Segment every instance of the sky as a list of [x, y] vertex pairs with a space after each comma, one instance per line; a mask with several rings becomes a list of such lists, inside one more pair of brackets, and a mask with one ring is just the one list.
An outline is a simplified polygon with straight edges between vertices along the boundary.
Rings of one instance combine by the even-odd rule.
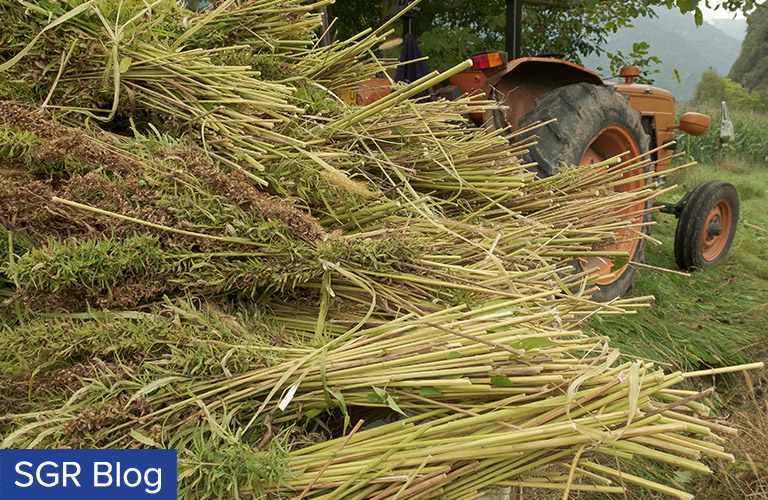
[[[704, 19], [708, 21], [714, 19], [734, 19], [734, 14], [726, 10], [720, 9], [718, 10], [710, 9], [704, 6], [700, 6], [702, 11]], [[737, 19], [744, 19], [744, 16], [739, 13], [736, 16]]]

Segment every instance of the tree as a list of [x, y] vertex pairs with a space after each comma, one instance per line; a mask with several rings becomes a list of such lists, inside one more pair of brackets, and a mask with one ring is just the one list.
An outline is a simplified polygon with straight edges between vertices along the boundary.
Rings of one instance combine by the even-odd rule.
[[[682, 12], [695, 12], [697, 24], [703, 21], [700, 5], [706, 4], [733, 12], [753, 10], [755, 0], [525, 0], [523, 14], [523, 55], [562, 54], [565, 58], [579, 62], [581, 57], [594, 52], [601, 53], [609, 35], [638, 17], [654, 17], [653, 7], [677, 8]], [[417, 29], [423, 52], [429, 55], [433, 67], [444, 67], [458, 62], [473, 54], [504, 49], [505, 0], [423, 0], [419, 5]], [[338, 37], [347, 37], [367, 27], [375, 27], [394, 15], [397, 0], [336, 0], [335, 4], [329, 7], [330, 17], [338, 17]]]
[[722, 101], [726, 100], [726, 85], [725, 78], [721, 77], [714, 69], [711, 68], [703, 73], [701, 79], [697, 85], [693, 101], [696, 103], [705, 103], [718, 104]]
[[726, 101], [729, 107], [733, 109], [749, 110], [760, 112], [764, 112], [768, 111], [768, 91], [764, 90], [750, 92], [744, 88], [738, 82], [734, 81], [730, 78], [725, 78], [718, 75], [714, 69], [710, 69], [702, 74], [702, 78], [697, 85], [694, 102], [704, 104], [711, 104], [718, 105], [722, 101]]
[[730, 71], [729, 76], [732, 80], [738, 82], [746, 89], [751, 92], [759, 90], [768, 90], [768, 3], [765, 3], [750, 16], [747, 34], [742, 46], [740, 54]]

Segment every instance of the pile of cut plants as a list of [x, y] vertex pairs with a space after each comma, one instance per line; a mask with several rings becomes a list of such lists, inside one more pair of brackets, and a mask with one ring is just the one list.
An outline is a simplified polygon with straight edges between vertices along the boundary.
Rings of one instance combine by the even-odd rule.
[[177, 448], [179, 491], [182, 498], [472, 498], [502, 487], [621, 493], [630, 484], [689, 499], [684, 491], [621, 472], [621, 461], [637, 456], [707, 474], [704, 457], [732, 458], [721, 445], [729, 429], [711, 417], [700, 393], [682, 389], [681, 382], [706, 373], [665, 372], [649, 360], [625, 360], [606, 338], [585, 336], [578, 328], [593, 315], [631, 314], [650, 298], [620, 299], [603, 305], [590, 300], [596, 278], [573, 264], [582, 257], [626, 258], [614, 245], [620, 234], [646, 238], [643, 218], [633, 209], [660, 194], [653, 183], [634, 189], [612, 189], [635, 182], [644, 158], [619, 158], [538, 180], [521, 159], [536, 135], [515, 142], [502, 131], [471, 126], [466, 115], [498, 104], [472, 95], [453, 101], [413, 100], [413, 96], [472, 65], [468, 62], [406, 85], [393, 83], [393, 93], [365, 107], [349, 106], [338, 96], [397, 64], [376, 58], [375, 51], [391, 32], [385, 27], [322, 47], [320, 9], [331, 0], [226, 0], [194, 12], [172, 0], [0, 1], [0, 299], [0, 447]]

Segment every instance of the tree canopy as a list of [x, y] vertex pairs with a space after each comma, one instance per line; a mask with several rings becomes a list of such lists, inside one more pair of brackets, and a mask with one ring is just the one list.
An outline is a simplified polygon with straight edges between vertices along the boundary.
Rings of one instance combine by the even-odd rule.
[[731, 79], [719, 76], [713, 68], [702, 74], [702, 78], [697, 85], [693, 103], [717, 105], [724, 100], [730, 108], [760, 112], [768, 112], [768, 90], [760, 90], [748, 91], [739, 83]]
[[761, 4], [763, 8], [758, 9], [750, 16], [747, 33], [739, 57], [734, 64], [729, 74], [729, 78], [739, 83], [748, 91], [768, 90], [768, 3]]
[[[578, 62], [582, 56], [602, 51], [609, 35], [638, 17], [654, 17], [653, 8], [661, 6], [686, 12], [694, 12], [697, 24], [703, 22], [701, 7], [707, 6], [732, 12], [750, 12], [755, 6], [755, 0], [525, 0], [522, 20], [523, 56], [546, 54], [562, 54], [565, 58]], [[477, 53], [504, 49], [505, 0], [423, 0], [419, 5], [418, 17], [412, 27], [418, 36], [424, 53], [430, 56], [431, 64], [436, 67], [445, 67]], [[329, 9], [330, 16], [339, 18], [334, 28], [339, 37], [348, 37], [367, 27], [375, 27], [395, 15], [397, 0], [337, 0]]]

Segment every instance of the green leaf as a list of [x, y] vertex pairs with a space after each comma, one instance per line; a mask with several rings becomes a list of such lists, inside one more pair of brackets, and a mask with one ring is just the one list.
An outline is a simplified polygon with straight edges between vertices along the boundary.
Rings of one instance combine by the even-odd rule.
[[314, 418], [314, 423], [318, 425], [323, 428], [326, 432], [330, 433], [331, 432], [329, 428], [325, 422], [321, 419]]
[[315, 408], [316, 409], [310, 409], [303, 413], [303, 415], [306, 419], [310, 420], [314, 418], [320, 414], [320, 413], [324, 410]]
[[698, 8], [696, 8], [694, 15], [696, 25], [700, 27], [703, 23], [703, 15], [702, 11]]
[[76, 7], [47, 25], [33, 38], [27, 46], [26, 46], [12, 58], [1, 65], [0, 66], [0, 72], [3, 72], [12, 67], [20, 60], [31, 50], [38, 40], [46, 31], [66, 22], [79, 15], [93, 6], [94, 1], [91, 0]]
[[395, 411], [401, 415], [405, 417], [409, 416], [407, 415], [406, 415], [404, 411], [400, 409], [400, 408], [392, 397], [388, 394], [387, 393], [387, 398], [384, 400], [392, 411]]
[[156, 442], [156, 441], [134, 429], [130, 431], [130, 436], [145, 445], [157, 448], [161, 448], [162, 446]]
[[693, 475], [691, 471], [685, 470], [676, 471], [673, 476], [674, 480], [681, 485], [685, 486], [685, 485], [690, 483], [693, 479]]
[[409, 416], [402, 410], [401, 410], [394, 400], [390, 397], [388, 397], [386, 403], [390, 409], [406, 417]]
[[[372, 387], [376, 396], [380, 399], [380, 402], [387, 405], [390, 409], [407, 417], [407, 416], [399, 407], [392, 397], [384, 390], [376, 387]], [[371, 399], [371, 395], [368, 395], [368, 399], [374, 401]]]
[[450, 351], [445, 359], [450, 360], [461, 358], [463, 356], [458, 352], [454, 351]]
[[367, 396], [367, 400], [368, 400], [375, 403], [383, 404], [384, 400], [378, 395], [374, 393], [369, 393]]
[[126, 72], [130, 69], [132, 63], [132, 59], [129, 57], [123, 57], [120, 62], [119, 65], [119, 69], [121, 74], [122, 74]]
[[325, 390], [338, 401], [343, 414], [343, 415], [347, 415], [347, 409], [344, 398], [341, 392], [334, 391], [328, 387], [325, 387]]
[[129, 399], [128, 404], [169, 384], [173, 382], [186, 379], [184, 377], [174, 376], [169, 376], [157, 380], [152, 382], [148, 384], [143, 387], [138, 391]]
[[372, 387], [377, 396], [378, 395], [382, 402], [385, 401], [388, 396], [388, 395], [385, 390], [376, 387]]
[[702, 349], [689, 345], [688, 348], [690, 352], [696, 356], [702, 361], [710, 365], [719, 365], [723, 362], [718, 358]]
[[439, 377], [439, 379], [446, 380], [453, 380], [462, 378], [465, 375], [461, 374], [455, 374], [453, 375], [447, 375]]
[[497, 387], [512, 387], [513, 385], [509, 378], [503, 375], [494, 375], [491, 379], [491, 385]]
[[627, 258], [623, 257], [615, 257], [612, 261], [611, 272], [616, 272], [629, 262]]
[[442, 392], [437, 389], [436, 387], [432, 386], [423, 386], [419, 391], [419, 395], [423, 396], [424, 397], [434, 397], [441, 396]]
[[530, 337], [522, 340], [511, 345], [511, 347], [518, 349], [523, 349], [528, 350], [550, 345], [556, 345], [557, 343], [548, 339], [544, 337]]
[[698, 9], [698, 4], [700, 0], [676, 0], [677, 5], [682, 13], [690, 12], [690, 11]]

